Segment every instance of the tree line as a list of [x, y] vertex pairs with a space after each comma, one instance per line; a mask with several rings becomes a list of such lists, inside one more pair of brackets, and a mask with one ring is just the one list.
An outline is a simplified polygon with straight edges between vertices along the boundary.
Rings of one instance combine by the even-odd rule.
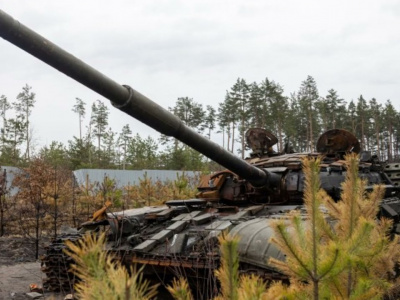
[[82, 186], [78, 185], [71, 170], [64, 166], [52, 166], [46, 158], [32, 157], [28, 167], [21, 167], [9, 173], [0, 166], [0, 237], [6, 235], [17, 235], [25, 237], [33, 246], [36, 260], [39, 254], [40, 243], [44, 237], [58, 237], [63, 226], [69, 226], [76, 228], [85, 221], [92, 218], [92, 214], [109, 202], [111, 206], [108, 211], [118, 211], [152, 205], [162, 205], [165, 201], [173, 199], [189, 199], [194, 197], [199, 180], [199, 176], [191, 177], [177, 174], [176, 180], [154, 180], [145, 173], [138, 181], [138, 185], [131, 185], [119, 186], [114, 179], [106, 177], [100, 182], [94, 181], [88, 176]]
[[226, 92], [225, 101], [219, 104], [218, 113], [218, 126], [224, 134], [224, 146], [234, 152], [235, 142], [240, 141], [237, 151], [244, 157], [244, 135], [247, 128], [252, 127], [262, 127], [270, 130], [278, 137], [277, 152], [282, 151], [286, 141], [298, 152], [315, 151], [315, 145], [318, 138], [322, 133], [330, 129], [341, 128], [352, 132], [360, 141], [361, 149], [374, 152], [382, 160], [398, 160], [399, 146], [399, 136], [400, 114], [394, 107], [391, 101], [387, 100], [385, 104], [381, 104], [374, 98], [367, 100], [361, 95], [355, 100], [346, 101], [340, 97], [336, 90], [330, 89], [325, 96], [320, 95], [316, 82], [312, 76], [308, 76], [301, 84], [299, 90], [286, 97], [282, 86], [274, 81], [267, 78], [259, 83], [248, 83], [243, 79], [239, 78], [230, 90]]
[[[214, 134], [222, 134], [222, 147], [242, 157], [246, 155], [245, 133], [248, 128], [259, 127], [269, 129], [279, 138], [275, 150], [281, 152], [287, 142], [296, 152], [315, 151], [315, 144], [320, 134], [329, 129], [342, 128], [352, 132], [360, 141], [361, 149], [371, 151], [382, 160], [394, 161], [399, 159], [400, 128], [400, 114], [389, 99], [383, 105], [374, 98], [366, 99], [361, 95], [355, 100], [345, 101], [336, 90], [330, 89], [324, 96], [319, 93], [316, 82], [312, 76], [308, 76], [301, 84], [298, 91], [286, 95], [281, 84], [267, 78], [259, 82], [250, 83], [240, 77], [226, 93], [225, 98], [215, 107], [209, 105], [205, 107], [190, 97], [181, 97], [177, 99], [174, 106], [167, 108], [190, 127], [211, 140]], [[128, 123], [116, 132], [109, 124], [109, 110], [102, 100], [95, 100], [88, 110], [88, 104], [78, 97], [72, 109], [76, 114], [79, 125], [79, 133], [73, 136], [66, 145], [58, 141], [54, 141], [49, 145], [44, 146], [37, 151], [33, 151], [31, 144], [32, 138], [30, 118], [37, 97], [29, 85], [25, 85], [14, 101], [10, 102], [6, 96], [0, 96], [0, 115], [2, 122], [0, 142], [0, 165], [27, 166], [33, 153], [48, 160], [52, 165], [63, 165], [71, 169], [88, 168], [147, 169], [208, 170], [216, 168], [214, 164], [208, 161], [200, 154], [174, 139], [161, 135], [158, 140], [149, 136], [145, 137], [133, 132]]]

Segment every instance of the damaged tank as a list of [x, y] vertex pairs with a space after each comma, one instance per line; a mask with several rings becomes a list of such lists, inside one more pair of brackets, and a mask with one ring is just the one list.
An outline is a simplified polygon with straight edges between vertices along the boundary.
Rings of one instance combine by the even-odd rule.
[[47, 276], [43, 286], [51, 290], [69, 290], [73, 289], [74, 275], [68, 272], [71, 259], [63, 253], [65, 240], [78, 241], [83, 231], [94, 231], [105, 226], [107, 230], [107, 250], [113, 253], [125, 264], [136, 264], [142, 267], [147, 278], [165, 282], [176, 276], [186, 276], [197, 293], [196, 298], [210, 298], [217, 288], [216, 280], [212, 275], [219, 265], [220, 255], [217, 237], [223, 232], [229, 232], [239, 237], [240, 273], [256, 274], [267, 280], [286, 280], [285, 276], [268, 265], [268, 258], [284, 259], [284, 255], [268, 241], [273, 234], [268, 222], [274, 219], [284, 218], [286, 212], [296, 209], [301, 210], [304, 186], [304, 175], [302, 171], [302, 158], [323, 156], [320, 175], [322, 187], [335, 199], [339, 198], [346, 171], [343, 158], [348, 153], [360, 153], [360, 174], [368, 183], [369, 189], [375, 184], [384, 184], [386, 188], [385, 198], [381, 206], [381, 214], [394, 220], [394, 232], [398, 231], [400, 201], [397, 197], [398, 187], [390, 180], [391, 173], [384, 170], [398, 170], [394, 167], [387, 169], [371, 153], [360, 151], [360, 142], [348, 131], [337, 129], [329, 130], [318, 139], [316, 153], [297, 153], [287, 144], [283, 152], [277, 153], [272, 149], [278, 140], [270, 131], [258, 128], [250, 128], [246, 134], [247, 145], [251, 150], [250, 158], [243, 160], [187, 127], [174, 115], [127, 85], [120, 85], [15, 20], [0, 10], [0, 36], [110, 100], [114, 106], [165, 135], [174, 137], [223, 166], [226, 170], [202, 177], [195, 199], [167, 201], [164, 206], [140, 208], [107, 214], [108, 203], [94, 215], [92, 220], [82, 224], [80, 232], [72, 233], [58, 237], [48, 246], [46, 255], [42, 258], [43, 270]]
[[[335, 199], [340, 199], [341, 185], [346, 175], [344, 156], [352, 152], [359, 153], [360, 145], [357, 139], [348, 131], [337, 129], [328, 131], [319, 138], [316, 153], [299, 153], [289, 152], [277, 153], [271, 150], [277, 139], [270, 131], [254, 127], [246, 132], [247, 142], [253, 153], [244, 161], [268, 174], [265, 185], [256, 185], [234, 172], [226, 170], [202, 177], [195, 199], [166, 201], [165, 206], [147, 207], [106, 214], [107, 205], [94, 215], [94, 220], [82, 224], [81, 232], [92, 231], [107, 225], [108, 232], [107, 250], [113, 253], [126, 265], [134, 263], [143, 267], [147, 278], [167, 283], [175, 276], [184, 276], [189, 279], [198, 299], [209, 299], [217, 287], [213, 273], [219, 266], [220, 253], [217, 237], [224, 232], [239, 236], [240, 273], [256, 274], [266, 280], [287, 280], [286, 276], [268, 265], [269, 258], [284, 259], [284, 255], [269, 241], [273, 233], [268, 223], [279, 218], [285, 218], [287, 212], [294, 210], [302, 211], [304, 183], [304, 175], [302, 169], [302, 159], [306, 157], [315, 157], [323, 155], [320, 174], [321, 186]], [[360, 174], [368, 182], [367, 191], [375, 184], [384, 184], [386, 188], [385, 198], [381, 206], [381, 214], [394, 220], [396, 232], [400, 207], [400, 201], [397, 197], [397, 187], [393, 185], [381, 164], [369, 152], [360, 152]], [[51, 289], [69, 289], [74, 276], [66, 271], [70, 261], [62, 252], [65, 239], [78, 240], [81, 234], [61, 236], [48, 247], [47, 254], [43, 259], [44, 270], [48, 278], [45, 285]]]

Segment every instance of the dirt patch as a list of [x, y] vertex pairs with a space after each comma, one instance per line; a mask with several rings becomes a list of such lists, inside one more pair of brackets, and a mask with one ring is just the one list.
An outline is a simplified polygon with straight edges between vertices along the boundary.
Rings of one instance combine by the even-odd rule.
[[[12, 265], [25, 262], [35, 262], [35, 246], [33, 240], [26, 238], [14, 236], [8, 236], [6, 237], [0, 237], [0, 266], [8, 265]], [[43, 245], [42, 244], [40, 248], [43, 249]], [[42, 250], [39, 252], [43, 252]]]
[[29, 287], [30, 283], [35, 283], [40, 284], [42, 280], [42, 275], [40, 269], [40, 263], [36, 262], [31, 262], [27, 263], [20, 263], [12, 265], [5, 265], [0, 266], [0, 299], [28, 299], [24, 293], [30, 292]]
[[[30, 284], [42, 285], [42, 280], [45, 276], [41, 271], [40, 261], [35, 261], [35, 247], [33, 241], [22, 237], [8, 237], [0, 237], [0, 299], [32, 299], [25, 295], [30, 292]], [[64, 295], [49, 293], [45, 293], [41, 299], [53, 299], [55, 300], [64, 299]], [[40, 243], [40, 254], [44, 253], [44, 244], [48, 242], [47, 240]]]

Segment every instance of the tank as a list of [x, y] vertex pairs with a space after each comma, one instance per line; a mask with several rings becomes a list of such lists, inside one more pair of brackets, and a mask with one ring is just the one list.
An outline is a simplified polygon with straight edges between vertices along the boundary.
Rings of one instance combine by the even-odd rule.
[[302, 169], [302, 158], [323, 156], [320, 175], [322, 187], [335, 199], [339, 198], [346, 171], [343, 156], [350, 152], [360, 153], [360, 174], [368, 183], [368, 188], [377, 183], [386, 185], [386, 193], [379, 213], [394, 220], [393, 232], [396, 233], [400, 210], [400, 201], [397, 197], [399, 187], [392, 183], [390, 176], [394, 176], [397, 166], [387, 168], [368, 152], [361, 152], [358, 140], [348, 131], [337, 129], [326, 131], [318, 140], [316, 153], [297, 153], [288, 143], [280, 154], [272, 149], [277, 140], [272, 132], [259, 128], [251, 128], [246, 133], [246, 140], [251, 153], [247, 159], [243, 160], [187, 127], [175, 116], [129, 86], [119, 84], [26, 27], [0, 10], [0, 35], [15, 45], [110, 100], [114, 106], [165, 135], [172, 136], [223, 166], [226, 170], [202, 177], [195, 199], [167, 201], [164, 206], [146, 207], [107, 214], [108, 204], [94, 214], [93, 219], [81, 225], [80, 229], [58, 237], [47, 248], [47, 252], [42, 258], [43, 270], [47, 277], [44, 282], [44, 287], [51, 290], [68, 291], [73, 288], [74, 276], [68, 272], [71, 259], [63, 253], [65, 240], [78, 241], [84, 232], [106, 226], [108, 230], [106, 249], [113, 253], [126, 265], [135, 264], [144, 267], [143, 272], [148, 279], [166, 283], [176, 276], [188, 277], [197, 299], [209, 299], [218, 288], [217, 282], [213, 276], [215, 269], [219, 267], [220, 258], [218, 236], [225, 231], [240, 237], [239, 245], [240, 273], [256, 274], [267, 280], [285, 280], [286, 276], [268, 265], [269, 257], [284, 260], [284, 256], [269, 240], [273, 234], [269, 224], [272, 219], [285, 218], [285, 212], [297, 209], [302, 211], [304, 183], [304, 175]]

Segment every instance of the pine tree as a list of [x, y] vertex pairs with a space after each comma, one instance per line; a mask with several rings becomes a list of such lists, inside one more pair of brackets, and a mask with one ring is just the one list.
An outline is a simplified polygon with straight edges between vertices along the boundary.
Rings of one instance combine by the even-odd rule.
[[249, 113], [249, 124], [251, 127], [262, 128], [266, 128], [265, 122], [267, 118], [268, 113], [267, 104], [264, 100], [263, 95], [262, 82], [260, 87], [256, 82], [249, 85], [249, 103], [248, 107]]
[[[303, 163], [306, 180], [305, 185], [304, 201], [308, 217], [305, 222], [298, 212], [291, 214], [289, 224], [282, 220], [271, 223], [276, 235], [272, 240], [286, 255], [286, 262], [271, 259], [270, 263], [290, 276], [292, 292], [281, 285], [273, 286], [273, 292], [279, 291], [290, 294], [299, 290], [295, 286], [302, 282], [301, 286], [302, 294], [301, 299], [323, 299], [327, 298], [340, 299], [379, 299], [393, 285], [388, 281], [390, 272], [393, 271], [400, 256], [400, 249], [398, 235], [392, 241], [388, 233], [393, 223], [385, 219], [376, 220], [380, 202], [384, 194], [384, 186], [375, 186], [372, 192], [366, 196], [365, 183], [359, 176], [358, 171], [359, 165], [357, 156], [353, 154], [346, 156], [346, 179], [342, 186], [342, 194], [341, 201], [336, 202], [321, 189], [319, 180], [320, 164], [320, 159], [305, 159]], [[329, 218], [321, 210], [321, 203], [325, 206], [332, 220], [328, 222]]]
[[400, 257], [399, 237], [395, 236], [392, 241], [389, 235], [392, 222], [383, 218], [379, 222], [375, 219], [379, 210], [379, 205], [384, 195], [384, 185], [375, 185], [372, 192], [367, 194], [365, 189], [366, 183], [358, 174], [359, 167], [358, 156], [351, 154], [346, 157], [346, 179], [342, 186], [342, 194], [341, 201], [337, 202], [330, 198], [326, 198], [326, 204], [329, 214], [336, 222], [334, 226], [335, 238], [340, 242], [347, 257], [344, 261], [347, 265], [343, 272], [330, 282], [331, 289], [335, 289], [339, 295], [359, 300], [364, 295], [382, 295], [392, 285], [388, 281], [389, 273], [393, 270]]
[[268, 129], [273, 130], [276, 134], [278, 138], [278, 150], [279, 152], [283, 150], [283, 142], [285, 126], [287, 120], [288, 114], [289, 104], [287, 98], [283, 96], [283, 89], [277, 82], [271, 81], [267, 78], [260, 84], [261, 95], [263, 102], [263, 107], [264, 109], [263, 114], [265, 119], [264, 124], [268, 124]]
[[395, 125], [398, 125], [396, 113], [395, 109], [390, 100], [387, 100], [384, 107], [383, 112], [383, 121], [384, 119], [383, 126], [384, 126], [387, 133], [387, 158], [389, 162], [392, 162], [394, 157], [393, 156], [394, 151], [393, 142], [394, 138], [395, 130], [399, 131], [400, 128]]
[[126, 166], [127, 152], [127, 148], [129, 143], [132, 138], [132, 132], [129, 126], [129, 124], [127, 124], [123, 126], [123, 127], [120, 134], [119, 133], [118, 143], [121, 148], [122, 146], [123, 151], [123, 155], [122, 162], [123, 170], [125, 170]]
[[142, 270], [137, 270], [134, 268], [127, 269], [119, 263], [116, 260], [112, 255], [104, 251], [105, 241], [105, 235], [103, 234], [98, 237], [87, 235], [77, 244], [71, 242], [67, 242], [68, 250], [66, 254], [74, 259], [73, 271], [81, 280], [75, 286], [77, 294], [80, 299], [100, 300], [105, 299], [128, 299], [147, 300], [154, 299], [157, 294], [157, 285], [150, 285], [149, 282], [143, 279]]
[[7, 150], [8, 154], [8, 158], [13, 165], [18, 165], [20, 158], [20, 151], [19, 147], [25, 140], [25, 132], [26, 132], [25, 128], [26, 124], [25, 119], [25, 115], [20, 114], [13, 118], [8, 119], [5, 129], [7, 142], [9, 145], [2, 154], [2, 157]]
[[0, 131], [1, 135], [1, 148], [0, 148], [3, 152], [7, 144], [7, 138], [6, 140], [7, 134], [6, 136], [7, 120], [7, 113], [11, 108], [11, 103], [9, 103], [7, 97], [6, 97], [3, 95], [1, 95], [0, 98], [0, 116], [2, 120], [2, 126]]
[[192, 98], [186, 97], [181, 97], [177, 99], [177, 100], [173, 108], [170, 107], [169, 110], [173, 112], [173, 114], [182, 120], [184, 124], [190, 127], [199, 132], [203, 132], [202, 124], [204, 119], [205, 113], [204, 108], [203, 110], [202, 104], [195, 102]]
[[339, 261], [340, 249], [336, 244], [331, 241], [333, 233], [320, 208], [324, 198], [327, 197], [326, 192], [320, 188], [319, 170], [320, 160], [304, 160], [303, 164], [303, 168], [305, 175], [305, 180], [304, 203], [308, 218], [305, 223], [299, 212], [295, 212], [290, 215], [290, 225], [293, 229], [293, 233], [289, 233], [287, 221], [281, 220], [272, 223], [271, 225], [275, 232], [275, 236], [272, 240], [286, 255], [286, 262], [279, 261], [271, 258], [270, 263], [288, 275], [295, 282], [305, 281], [310, 283], [310, 296], [315, 300], [320, 299], [321, 286], [335, 275], [339, 266]]
[[85, 107], [86, 103], [82, 100], [80, 98], [76, 98], [76, 103], [73, 108], [72, 111], [78, 114], [79, 126], [79, 137], [81, 141], [82, 139], [82, 120], [85, 116], [86, 111]]
[[18, 203], [17, 203], [19, 215], [21, 219], [20, 225], [21, 229], [25, 235], [33, 239], [35, 244], [35, 258], [37, 259], [39, 255], [39, 244], [43, 231], [43, 220], [50, 207], [49, 199], [49, 192], [54, 194], [54, 182], [55, 178], [54, 174], [54, 170], [42, 157], [34, 157], [29, 163], [29, 167], [21, 169], [21, 171], [14, 176], [13, 185], [18, 188]]
[[293, 93], [290, 98], [290, 103], [286, 128], [288, 137], [293, 139], [292, 141], [296, 150], [300, 152], [304, 152], [308, 150], [308, 122], [307, 117], [302, 108], [299, 101], [297, 94]]
[[102, 101], [98, 100], [97, 101], [97, 105], [93, 102], [92, 107], [91, 124], [93, 124], [93, 133], [97, 136], [98, 142], [98, 148], [99, 154], [100, 156], [101, 146], [101, 140], [104, 136], [105, 135], [105, 131], [108, 125], [108, 119], [109, 113], [108, 109]]
[[116, 156], [116, 144], [117, 146], [116, 137], [117, 133], [115, 132], [110, 128], [104, 133], [103, 140], [103, 149], [100, 151], [103, 152], [99, 155], [103, 156], [103, 158], [101, 164], [103, 168], [112, 168], [112, 166], [116, 164], [117, 161]]
[[[201, 134], [205, 129], [204, 124], [205, 112], [202, 105], [196, 102], [191, 98], [187, 97], [181, 97], [177, 99], [174, 107], [167, 108], [176, 116], [187, 126], [191, 128]], [[182, 145], [177, 139], [173, 139], [174, 146], [175, 152], [180, 147], [188, 148], [186, 145]], [[160, 139], [162, 144], [168, 144], [171, 140], [169, 136], [162, 135]]]
[[319, 95], [316, 83], [313, 77], [308, 76], [306, 80], [301, 83], [301, 86], [297, 95], [300, 107], [304, 115], [304, 120], [307, 120], [307, 147], [308, 151], [314, 151], [314, 136], [315, 132], [319, 132], [316, 117], [316, 113], [314, 112], [315, 108], [314, 107], [316, 102], [319, 98]]
[[356, 115], [356, 119], [357, 121], [355, 125], [356, 132], [356, 136], [358, 136], [360, 140], [361, 151], [362, 150], [368, 150], [368, 146], [366, 142], [366, 123], [368, 119], [368, 106], [366, 101], [361, 94], [360, 96], [357, 100], [357, 103], [355, 109]]
[[13, 103], [14, 108], [17, 114], [17, 119], [24, 122], [22, 126], [20, 126], [24, 128], [25, 132], [24, 136], [26, 144], [25, 158], [29, 160], [30, 158], [30, 144], [31, 140], [30, 131], [30, 125], [29, 118], [32, 112], [32, 108], [33, 108], [36, 101], [35, 98], [35, 93], [31, 92], [32, 87], [31, 87], [26, 84], [22, 89], [22, 91], [17, 96], [17, 101]]
[[46, 162], [47, 163], [54, 167], [58, 166], [59, 167], [61, 166], [66, 167], [70, 167], [69, 161], [66, 148], [65, 147], [61, 142], [53, 141], [52, 141], [49, 146], [45, 146], [40, 149], [39, 152], [39, 156], [45, 158]]
[[377, 153], [379, 160], [383, 160], [382, 156], [381, 155], [381, 148], [382, 146], [380, 141], [382, 136], [381, 133], [381, 129], [383, 121], [382, 120], [382, 105], [377, 103], [377, 99], [373, 98], [369, 101], [369, 109], [371, 125], [371, 131], [375, 136], [375, 143], [376, 155]]
[[74, 136], [73, 140], [69, 140], [67, 149], [68, 159], [70, 162], [72, 169], [89, 168], [93, 167], [91, 160], [91, 154], [95, 151], [94, 147], [89, 139], [84, 139], [82, 140]]
[[142, 138], [139, 134], [137, 134], [130, 139], [127, 145], [127, 162], [132, 169], [142, 169], [149, 168], [149, 169], [158, 167], [158, 145], [156, 141], [152, 138], [150, 136], [146, 138]]
[[316, 102], [316, 107], [319, 113], [320, 117], [322, 121], [322, 126], [324, 132], [330, 129], [343, 128], [344, 115], [345, 109], [345, 105], [344, 100], [339, 97], [337, 93], [334, 89], [330, 89], [325, 97]]
[[[239, 126], [240, 139], [241, 147], [240, 151], [242, 159], [244, 158], [245, 146], [245, 131], [248, 126], [249, 112], [249, 104], [250, 92], [249, 87], [244, 79], [238, 78], [236, 82], [231, 89], [229, 93], [228, 104], [231, 107], [230, 112], [236, 114], [240, 125]], [[234, 142], [234, 132], [235, 126], [233, 126], [232, 131], [232, 145]], [[231, 123], [234, 124], [236, 120]], [[233, 153], [233, 148], [231, 150]]]
[[208, 129], [208, 138], [211, 139], [211, 132], [215, 129], [216, 115], [216, 111], [211, 105], [207, 105], [206, 110], [206, 115], [204, 119], [204, 128]]
[[[223, 136], [223, 143], [222, 147], [229, 150], [230, 149], [229, 145], [230, 145], [229, 141], [230, 135], [230, 120], [229, 109], [228, 104], [227, 106], [229, 95], [227, 91], [226, 94], [224, 102], [220, 102], [219, 104], [218, 111], [218, 117], [217, 115], [218, 121], [218, 125], [220, 129], [221, 130], [218, 132], [222, 132]], [[225, 136], [227, 136], [227, 145], [225, 148]]]

